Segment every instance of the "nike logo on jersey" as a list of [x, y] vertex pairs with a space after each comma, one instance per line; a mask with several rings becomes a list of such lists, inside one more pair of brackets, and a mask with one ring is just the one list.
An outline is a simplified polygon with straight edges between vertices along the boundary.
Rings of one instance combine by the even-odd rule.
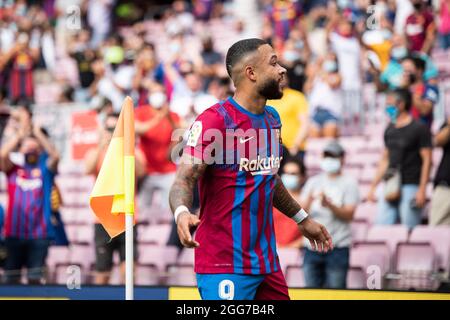
[[242, 144], [254, 138], [254, 136], [251, 136], [246, 138], [240, 137], [240, 140], [239, 140], [241, 144]]

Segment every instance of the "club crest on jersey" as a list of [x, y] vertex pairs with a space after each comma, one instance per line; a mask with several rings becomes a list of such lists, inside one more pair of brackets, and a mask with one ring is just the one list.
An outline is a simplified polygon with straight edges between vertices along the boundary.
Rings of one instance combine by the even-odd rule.
[[199, 121], [195, 121], [191, 127], [188, 137], [187, 141], [187, 145], [190, 146], [194, 147], [196, 146], [201, 134], [202, 130], [202, 123]]

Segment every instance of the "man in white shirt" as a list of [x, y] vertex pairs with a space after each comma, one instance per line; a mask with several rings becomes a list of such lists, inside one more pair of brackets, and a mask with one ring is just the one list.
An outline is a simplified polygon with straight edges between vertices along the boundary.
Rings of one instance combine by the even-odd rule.
[[326, 253], [319, 253], [311, 250], [310, 244], [306, 243], [306, 249], [303, 268], [306, 286], [317, 288], [346, 288], [346, 278], [349, 265], [349, 249], [351, 245], [351, 229], [350, 224], [359, 200], [358, 184], [354, 178], [342, 173], [342, 169], [345, 151], [336, 141], [332, 141], [325, 147], [321, 163], [322, 173], [309, 179], [303, 189], [301, 196], [301, 206], [309, 212], [311, 216], [325, 226], [333, 239], [335, 246], [333, 251]]

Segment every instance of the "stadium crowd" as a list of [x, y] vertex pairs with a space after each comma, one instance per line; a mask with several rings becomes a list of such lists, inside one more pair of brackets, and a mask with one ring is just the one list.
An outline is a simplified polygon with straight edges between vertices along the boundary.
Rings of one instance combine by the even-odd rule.
[[[292, 265], [300, 265], [306, 287], [346, 288], [352, 264], [351, 252], [357, 240], [366, 240], [369, 228], [391, 225], [404, 226], [410, 235], [419, 225], [442, 226], [448, 240], [436, 252], [445, 251], [439, 262], [445, 272], [442, 281], [448, 281], [450, 246], [450, 102], [450, 0], [333, 0], [175, 1], [166, 5], [133, 3], [111, 0], [14, 0], [0, 2], [0, 71], [1, 141], [0, 164], [5, 176], [1, 188], [5, 195], [0, 214], [1, 243], [0, 258], [4, 283], [48, 283], [56, 280], [45, 267], [52, 264], [45, 260], [54, 246], [74, 246], [83, 226], [92, 229], [80, 242], [95, 253], [95, 260], [87, 264], [88, 281], [97, 284], [110, 284], [111, 272], [117, 263], [112, 253], [118, 250], [120, 262], [124, 260], [124, 236], [111, 241], [100, 224], [84, 225], [78, 220], [68, 221], [65, 186], [58, 184], [58, 175], [65, 176], [64, 169], [58, 170], [58, 161], [65, 162], [64, 168], [84, 166], [75, 178], [98, 173], [124, 98], [129, 94], [135, 102], [137, 144], [137, 243], [152, 239], [150, 233], [161, 225], [166, 232], [156, 242], [163, 246], [178, 247], [183, 254], [168, 207], [168, 192], [175, 176], [176, 165], [171, 152], [184, 136], [172, 137], [180, 129], [188, 129], [194, 118], [207, 108], [233, 94], [233, 89], [224, 64], [224, 54], [232, 43], [243, 38], [256, 37], [264, 39], [275, 48], [280, 63], [287, 69], [286, 86], [281, 100], [268, 101], [281, 115], [284, 157], [280, 175], [286, 187], [309, 213], [329, 229], [336, 249], [326, 254], [313, 252], [303, 241], [295, 224], [275, 210], [274, 215], [278, 246], [299, 253]], [[98, 144], [75, 161], [52, 144], [52, 128], [44, 128], [45, 118], [33, 115], [35, 108], [45, 109], [48, 103], [70, 114], [72, 105], [83, 106], [98, 122]], [[80, 193], [78, 202], [88, 207], [88, 193]], [[355, 225], [364, 225], [363, 235], [356, 239]], [[146, 253], [138, 251], [134, 257], [139, 263]], [[43, 88], [56, 86], [57, 90], [40, 94]], [[27, 269], [26, 278], [21, 273], [22, 267]], [[74, 262], [68, 258], [59, 262]]]

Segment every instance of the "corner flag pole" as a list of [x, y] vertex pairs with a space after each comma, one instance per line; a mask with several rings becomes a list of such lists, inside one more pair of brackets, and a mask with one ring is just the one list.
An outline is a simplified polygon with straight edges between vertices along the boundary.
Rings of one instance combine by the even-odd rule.
[[125, 261], [126, 265], [125, 276], [126, 280], [125, 284], [126, 294], [126, 300], [134, 300], [134, 266], [133, 243], [133, 214], [126, 213], [126, 236], [126, 257]]
[[133, 236], [134, 214], [134, 201], [135, 179], [135, 155], [134, 151], [135, 147], [134, 116], [134, 112], [133, 107], [126, 109], [124, 113], [124, 173], [125, 195], [125, 235], [126, 239], [125, 248], [126, 253], [125, 256], [125, 296], [126, 300], [134, 300], [134, 247]]

